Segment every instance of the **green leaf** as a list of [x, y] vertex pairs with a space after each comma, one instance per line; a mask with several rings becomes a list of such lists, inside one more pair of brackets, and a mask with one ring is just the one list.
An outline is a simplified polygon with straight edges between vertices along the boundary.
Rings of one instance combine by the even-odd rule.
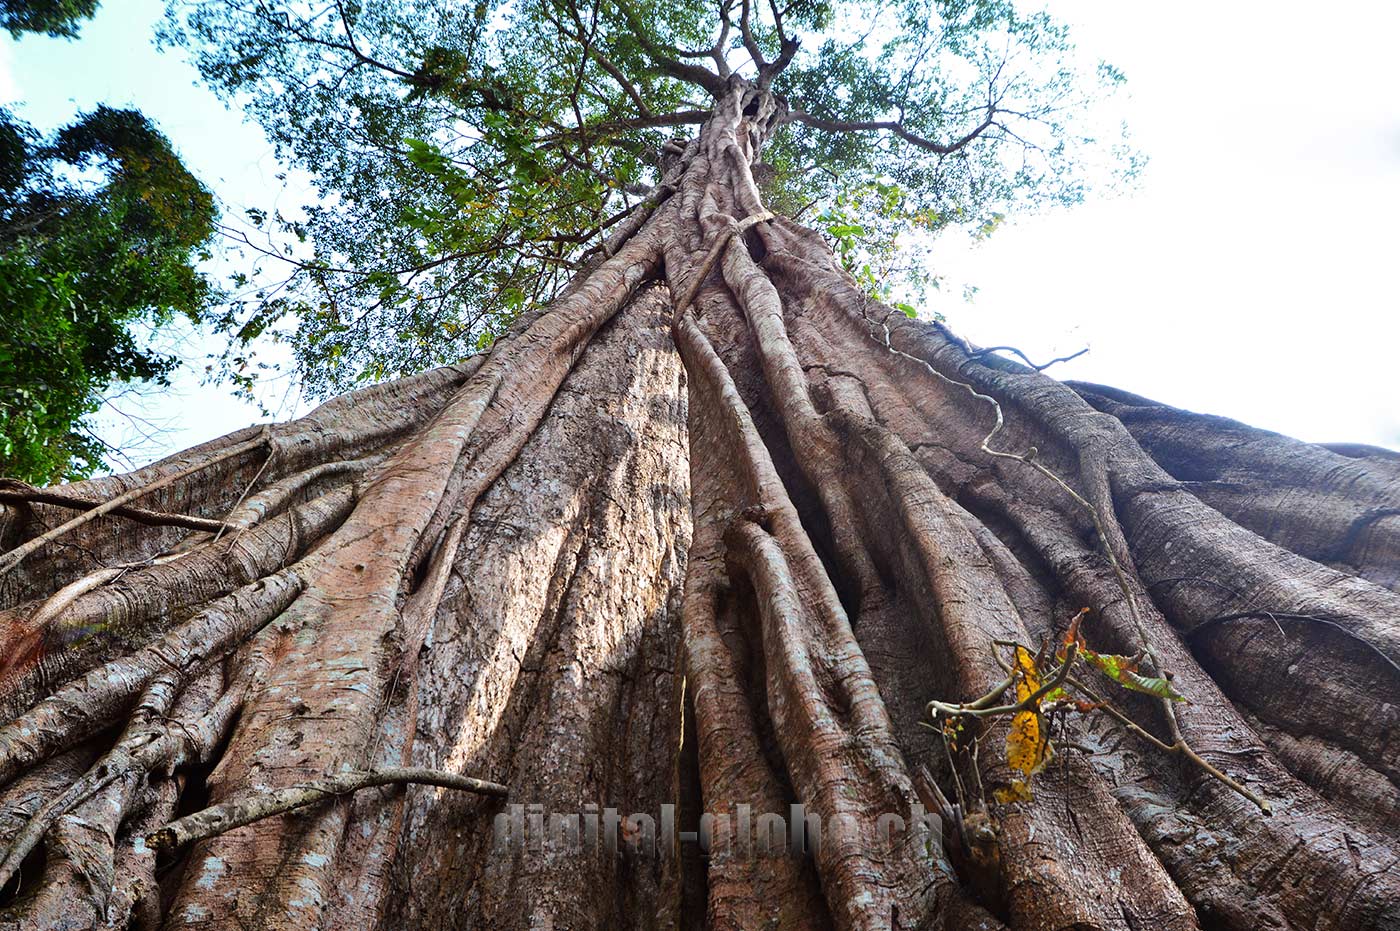
[[827, 232], [839, 239], [849, 239], [866, 235], [866, 230], [862, 225], [849, 224], [836, 224], [827, 227]]
[[1079, 653], [1089, 662], [1111, 679], [1126, 689], [1153, 695], [1174, 701], [1186, 702], [1187, 698], [1174, 690], [1169, 680], [1164, 677], [1144, 677], [1136, 671], [1136, 662], [1133, 658], [1120, 655], [1096, 653], [1081, 644]]

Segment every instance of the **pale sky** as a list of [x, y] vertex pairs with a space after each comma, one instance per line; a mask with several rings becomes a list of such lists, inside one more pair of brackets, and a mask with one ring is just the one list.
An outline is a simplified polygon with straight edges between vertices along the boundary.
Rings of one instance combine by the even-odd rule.
[[[1005, 224], [984, 244], [950, 236], [938, 245], [934, 265], [952, 284], [935, 305], [958, 331], [981, 345], [1013, 343], [1038, 359], [1090, 346], [1089, 354], [1051, 371], [1060, 377], [1099, 381], [1192, 410], [1221, 414], [1309, 440], [1368, 442], [1400, 449], [1400, 293], [1394, 278], [1400, 271], [1400, 55], [1400, 5], [1383, 2], [1316, 4], [1284, 0], [1142, 4], [1110, 0], [1051, 0], [1051, 11], [1074, 27], [1081, 48], [1122, 68], [1131, 98], [1122, 106], [1138, 146], [1152, 158], [1135, 192]], [[137, 107], [157, 122], [195, 172], [219, 195], [229, 215], [298, 195], [283, 191], [270, 147], [259, 131], [223, 108], [176, 52], [157, 53], [149, 39], [162, 10], [160, 0], [109, 0], [75, 43], [28, 35], [18, 43], [0, 36], [0, 97], [31, 122], [47, 130], [100, 103]], [[172, 392], [153, 397], [146, 413], [166, 430], [132, 454], [140, 462], [265, 419], [222, 387], [200, 385], [205, 340], [194, 334], [184, 350], [191, 361]], [[289, 416], [303, 407], [274, 385], [267, 399]], [[958, 298], [964, 281], [980, 287], [971, 305]], [[115, 421], [105, 428], [116, 443], [130, 434]]]

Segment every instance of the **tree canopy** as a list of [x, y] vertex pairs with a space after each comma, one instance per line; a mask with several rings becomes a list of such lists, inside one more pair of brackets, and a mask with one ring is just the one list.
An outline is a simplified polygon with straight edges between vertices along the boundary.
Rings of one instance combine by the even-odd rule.
[[[1119, 134], [1103, 137], [1086, 116], [1091, 102], [1123, 79], [1110, 65], [1079, 66], [1065, 28], [1043, 13], [1022, 13], [1005, 0], [904, 0], [900, 3], [718, 0], [530, 0], [453, 4], [416, 0], [373, 3], [278, 3], [211, 0], [173, 4], [167, 39], [185, 44], [206, 79], [263, 125], [285, 163], [312, 173], [312, 202], [293, 212], [248, 211], [247, 225], [227, 229], [266, 269], [234, 280], [244, 296], [229, 305], [220, 323], [234, 338], [227, 371], [248, 388], [246, 344], [265, 334], [291, 341], [304, 383], [314, 395], [456, 359], [490, 341], [523, 308], [544, 302], [600, 248], [601, 236], [656, 186], [667, 140], [693, 133], [732, 78], [743, 78], [771, 91], [782, 104], [765, 148], [764, 195], [777, 210], [819, 221], [866, 288], [892, 299], [900, 233], [964, 224], [989, 232], [1010, 209], [1077, 201], [1093, 176], [1132, 174], [1138, 162]], [[908, 275], [907, 313], [928, 275]]]
[[81, 425], [84, 417], [99, 407], [105, 390], [116, 380], [150, 380], [164, 384], [177, 359], [150, 348], [133, 325], [161, 326], [178, 313], [198, 321], [216, 294], [195, 263], [213, 234], [216, 211], [212, 195], [183, 165], [168, 141], [141, 113], [102, 106], [46, 139], [8, 112], [0, 109], [0, 304], [5, 310], [5, 334], [0, 340], [0, 473], [40, 483], [87, 476], [103, 464], [104, 444]]
[[8, 30], [12, 37], [17, 38], [26, 32], [41, 33], [56, 37], [75, 37], [80, 27], [80, 21], [92, 17], [98, 8], [100, 0], [0, 0], [0, 26]]

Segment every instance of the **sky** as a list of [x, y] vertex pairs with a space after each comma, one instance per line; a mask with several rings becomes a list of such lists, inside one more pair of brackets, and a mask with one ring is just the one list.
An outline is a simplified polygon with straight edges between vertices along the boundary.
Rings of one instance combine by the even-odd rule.
[[[1400, 234], [1400, 60], [1392, 45], [1400, 30], [1400, 3], [1339, 1], [1324, 8], [1291, 0], [1147, 4], [1108, 0], [1049, 0], [1049, 10], [1071, 25], [1081, 48], [1125, 71], [1129, 96], [1121, 105], [1137, 145], [1151, 160], [1135, 190], [1068, 209], [1010, 220], [984, 242], [948, 235], [935, 247], [934, 270], [949, 281], [937, 306], [955, 330], [980, 345], [1013, 344], [1038, 361], [1089, 347], [1088, 354], [1050, 370], [1057, 377], [1105, 383], [1183, 408], [1230, 417], [1315, 442], [1365, 442], [1400, 449]], [[0, 99], [41, 129], [52, 129], [100, 103], [137, 107], [154, 120], [233, 216], [246, 206], [295, 205], [300, 190], [285, 185], [267, 139], [205, 89], [178, 50], [157, 51], [150, 40], [164, 7], [160, 0], [108, 0], [76, 41], [0, 36]], [[266, 419], [256, 407], [233, 398], [226, 387], [201, 384], [205, 354], [217, 344], [201, 333], [185, 332], [178, 348], [190, 360], [171, 389], [122, 406], [151, 425], [107, 412], [99, 424], [107, 440], [128, 449], [131, 466]], [[274, 384], [264, 399], [279, 417], [294, 416], [308, 405]], [[970, 303], [961, 300], [962, 283], [978, 287]]]

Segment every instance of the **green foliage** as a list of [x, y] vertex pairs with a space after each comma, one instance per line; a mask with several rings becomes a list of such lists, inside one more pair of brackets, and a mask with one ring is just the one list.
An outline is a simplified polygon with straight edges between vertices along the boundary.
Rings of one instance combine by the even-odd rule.
[[[1065, 30], [1043, 14], [1022, 14], [1005, 0], [799, 0], [784, 7], [753, 3], [748, 43], [739, 19], [751, 8], [729, 0], [481, 0], [473, 4], [394, 0], [370, 4], [172, 0], [166, 40], [184, 45], [208, 82], [262, 124], [284, 162], [310, 174], [313, 194], [302, 210], [264, 213], [243, 246], [258, 266], [219, 323], [235, 340], [227, 361], [249, 361], [253, 337], [289, 339], [307, 389], [329, 395], [367, 377], [400, 374], [460, 358], [526, 308], [546, 301], [596, 249], [604, 231], [658, 179], [658, 158], [667, 139], [691, 136], [725, 83], [727, 70], [772, 88], [792, 114], [765, 143], [765, 197], [775, 209], [794, 215], [814, 210], [851, 271], [874, 293], [912, 313], [936, 279], [922, 271], [928, 237], [953, 224], [990, 233], [1008, 212], [1083, 198], [1089, 173], [1104, 164], [1118, 177], [1136, 170], [1132, 157], [1100, 140], [1081, 123], [1092, 99], [1122, 80], [1112, 68], [1076, 68]], [[902, 132], [849, 125], [894, 121]]]
[[43, 33], [55, 37], [73, 37], [77, 35], [80, 20], [89, 19], [94, 15], [99, 5], [99, 0], [0, 0], [0, 26], [8, 30], [12, 37], [18, 38], [25, 32]]
[[930, 290], [938, 289], [942, 283], [930, 270], [928, 258], [930, 237], [919, 234], [934, 232], [944, 224], [942, 218], [929, 208], [916, 209], [901, 185], [876, 179], [853, 189], [836, 192], [817, 217], [817, 228], [825, 234], [846, 271], [874, 298], [887, 303], [911, 317], [917, 317], [918, 307], [926, 303]]
[[1187, 701], [1186, 697], [1175, 691], [1169, 679], [1165, 677], [1149, 677], [1141, 675], [1138, 671], [1139, 659], [1113, 654], [1099, 654], [1081, 645], [1080, 652], [1083, 658], [1105, 675], [1123, 688], [1179, 702]]
[[102, 392], [114, 381], [165, 382], [176, 360], [143, 347], [131, 327], [160, 327], [176, 312], [198, 321], [216, 296], [192, 264], [212, 235], [215, 211], [211, 194], [186, 171], [166, 139], [138, 112], [100, 107], [45, 141], [6, 111], [0, 110], [0, 310], [6, 323], [0, 334], [0, 473], [40, 483], [86, 476], [102, 465], [101, 445], [82, 430], [82, 419], [100, 404]]

